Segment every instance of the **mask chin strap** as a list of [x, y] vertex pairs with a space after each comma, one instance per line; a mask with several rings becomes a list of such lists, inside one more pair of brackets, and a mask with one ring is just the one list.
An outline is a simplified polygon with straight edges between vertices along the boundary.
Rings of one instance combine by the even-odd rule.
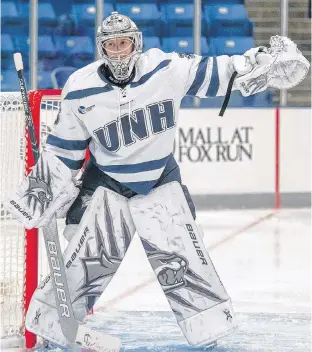
[[108, 65], [102, 65], [101, 68], [101, 72], [108, 81], [118, 86], [122, 86], [121, 87], [126, 85], [133, 80], [133, 79], [135, 75], [135, 67], [133, 67], [133, 69], [130, 75], [127, 79], [121, 80], [116, 79], [113, 74], [111, 70], [108, 66]]

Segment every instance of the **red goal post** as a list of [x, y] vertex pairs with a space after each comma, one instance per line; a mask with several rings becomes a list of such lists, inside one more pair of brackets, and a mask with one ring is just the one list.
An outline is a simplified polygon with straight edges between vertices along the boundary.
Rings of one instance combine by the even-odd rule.
[[[1, 240], [0, 256], [1, 274], [0, 282], [1, 298], [1, 308], [0, 333], [2, 347], [18, 347], [23, 346], [30, 348], [36, 344], [36, 336], [25, 330], [24, 323], [26, 313], [32, 296], [40, 280], [49, 273], [48, 266], [44, 253], [44, 245], [40, 245], [40, 239], [38, 235], [38, 229], [25, 230], [13, 219], [11, 215], [1, 208], [0, 218]], [[24, 176], [29, 173], [34, 163], [30, 140], [26, 125], [20, 93], [7, 93], [1, 92], [1, 118], [0, 122], [1, 142], [1, 164], [0, 168], [1, 188], [1, 198], [6, 198], [14, 191]], [[40, 149], [44, 144], [50, 127], [53, 123], [57, 115], [61, 97], [61, 89], [55, 90], [39, 90], [29, 92], [29, 99], [36, 135]]]

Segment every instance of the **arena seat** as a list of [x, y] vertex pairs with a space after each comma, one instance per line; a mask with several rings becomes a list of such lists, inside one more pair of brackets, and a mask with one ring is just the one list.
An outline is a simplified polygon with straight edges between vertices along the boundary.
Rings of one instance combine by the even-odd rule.
[[4, 34], [9, 34], [13, 35], [14, 34], [18, 35], [22, 33], [26, 34], [26, 30], [25, 26], [21, 21], [16, 5], [13, 1], [5, 2], [1, 1], [1, 33]]
[[194, 5], [189, 3], [180, 3], [172, 4], [171, 2], [168, 4], [161, 4], [160, 7], [162, 26], [161, 36], [165, 37], [174, 36], [180, 36], [184, 37], [193, 36]]
[[[3, 70], [3, 67], [1, 70], [1, 77], [0, 75], [1, 81], [1, 91], [19, 91], [19, 86], [17, 74], [15, 69], [13, 70]], [[25, 81], [26, 79], [26, 85], [28, 80], [29, 75], [28, 71], [24, 71]]]
[[50, 73], [45, 71], [39, 71], [37, 75], [37, 81], [38, 89], [48, 89], [53, 88], [53, 85], [52, 85]]
[[223, 4], [245, 4], [245, 0], [202, 0], [202, 4], [204, 8], [205, 5], [211, 5], [218, 4], [216, 5]]
[[[38, 31], [39, 35], [52, 34], [54, 29], [57, 24], [57, 20], [54, 9], [50, 3], [38, 3]], [[21, 23], [28, 27], [29, 25], [29, 20], [30, 14], [29, 7], [29, 3], [21, 3], [18, 7]]]
[[7, 23], [19, 21], [19, 16], [16, 5], [13, 1], [3, 2], [2, 0], [1, 5], [1, 21], [3, 26]]
[[242, 54], [249, 49], [253, 47], [254, 47], [254, 41], [253, 37], [218, 37], [214, 38], [210, 38], [211, 50], [212, 51], [214, 55], [233, 55]]
[[[39, 35], [38, 38], [38, 58], [40, 59], [46, 57], [55, 57], [56, 55], [56, 50], [51, 36], [47, 35]], [[30, 40], [28, 36], [22, 35], [23, 36], [18, 36], [14, 37], [15, 46], [16, 50], [20, 51], [21, 52], [23, 56], [29, 56], [29, 44]]]
[[[168, 52], [172, 52], [172, 51], [190, 54], [194, 53], [194, 41], [193, 37], [187, 37], [183, 38], [179, 37], [167, 37], [162, 39], [162, 47], [163, 51]], [[209, 55], [210, 51], [210, 49], [208, 45], [205, 37], [201, 37], [201, 54], [204, 55]]]
[[[73, 4], [72, 10], [72, 14], [77, 28], [77, 34], [81, 35], [86, 35], [93, 39], [95, 34], [96, 7], [94, 3], [80, 4]], [[113, 4], [105, 2], [104, 11], [104, 17], [108, 16], [114, 9]]]
[[137, 25], [144, 35], [151, 36], [159, 36], [160, 32], [160, 17], [158, 9], [155, 4], [149, 4], [145, 3], [143, 4], [136, 2], [129, 2], [117, 4], [116, 8], [118, 12], [122, 14], [130, 17]]
[[211, 36], [253, 36], [253, 25], [248, 18], [247, 12], [245, 6], [241, 4], [220, 4], [218, 5], [210, 5], [204, 7], [204, 16], [206, 27], [206, 35]]
[[94, 58], [95, 48], [90, 37], [86, 36], [70, 36], [66, 37], [56, 37], [55, 40], [56, 45], [57, 55], [64, 58], [64, 65], [73, 66], [79, 68], [91, 62]]
[[63, 88], [70, 75], [78, 69], [75, 67], [67, 66], [63, 66], [65, 67], [60, 67], [53, 69], [50, 75], [51, 75], [51, 80], [53, 87], [53, 88], [57, 89], [58, 88]]
[[157, 48], [161, 49], [161, 47], [160, 38], [158, 37], [152, 36], [154, 37], [148, 37], [144, 36], [143, 45], [143, 51], [145, 51], [152, 48]]
[[6, 58], [12, 58], [12, 56], [15, 50], [14, 44], [12, 39], [11, 35], [7, 34], [1, 34], [1, 59]]

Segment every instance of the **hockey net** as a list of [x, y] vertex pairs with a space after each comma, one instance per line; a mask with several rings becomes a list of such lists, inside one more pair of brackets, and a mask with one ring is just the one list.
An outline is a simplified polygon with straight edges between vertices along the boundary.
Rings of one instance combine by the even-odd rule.
[[[24, 319], [31, 297], [38, 284], [49, 272], [42, 236], [38, 236], [38, 229], [26, 230], [7, 212], [1, 206], [0, 213], [0, 270], [1, 318], [0, 323], [1, 347], [19, 347], [24, 346], [29, 348], [34, 346], [36, 342], [36, 337], [25, 330]], [[2, 200], [9, 196], [15, 190], [22, 179], [30, 170], [34, 163], [28, 136], [20, 93], [6, 93], [2, 92], [0, 96], [1, 115], [0, 122], [0, 160], [0, 191]], [[41, 148], [45, 143], [49, 128], [56, 118], [60, 103], [61, 90], [42, 90], [30, 92], [29, 97], [36, 132]], [[65, 244], [63, 239], [63, 247]]]

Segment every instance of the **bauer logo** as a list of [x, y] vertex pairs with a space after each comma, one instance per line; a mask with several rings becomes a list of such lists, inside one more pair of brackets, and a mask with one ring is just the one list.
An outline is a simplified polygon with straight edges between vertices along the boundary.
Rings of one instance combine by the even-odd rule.
[[25, 211], [21, 208], [19, 204], [18, 204], [13, 200], [11, 200], [10, 203], [11, 204], [26, 218], [29, 220], [32, 220], [32, 217]]
[[191, 127], [187, 129], [185, 128], [179, 128], [176, 140], [175, 141], [174, 152], [176, 159], [180, 162], [184, 162], [186, 161], [194, 163], [203, 162], [217, 163], [228, 162], [239, 162], [252, 160], [253, 156], [253, 150], [252, 137], [253, 127], [249, 126], [234, 127], [236, 128], [226, 129], [220, 127], [210, 128], [212, 127], [201, 128]]
[[64, 289], [65, 285], [63, 275], [61, 271], [61, 264], [59, 260], [63, 253], [58, 252], [58, 247], [54, 241], [48, 241], [47, 244], [48, 249], [50, 258], [49, 259], [51, 263], [52, 269], [51, 276], [53, 276], [54, 284], [56, 288], [57, 294], [57, 298], [59, 307], [58, 309], [62, 317], [71, 318], [69, 307], [67, 303], [68, 299], [66, 296], [67, 292]]

